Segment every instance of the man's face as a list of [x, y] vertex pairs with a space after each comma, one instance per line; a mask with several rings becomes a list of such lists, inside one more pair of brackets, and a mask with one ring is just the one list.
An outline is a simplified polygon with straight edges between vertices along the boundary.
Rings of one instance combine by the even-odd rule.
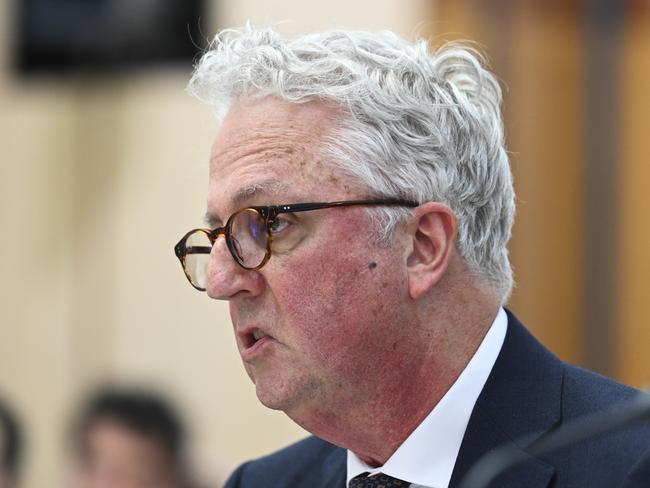
[[[243, 270], [234, 261], [221, 237], [213, 248], [208, 274], [207, 292], [211, 297], [229, 300], [231, 316], [239, 350], [247, 372], [255, 384], [258, 397], [266, 406], [283, 410], [292, 417], [335, 412], [346, 402], [361, 401], [364, 395], [372, 396], [377, 385], [398, 388], [398, 374], [409, 351], [408, 312], [402, 305], [408, 301], [405, 267], [407, 256], [407, 240], [400, 235], [392, 246], [379, 246], [371, 239], [374, 228], [363, 207], [347, 207], [287, 215], [278, 225], [270, 260], [258, 271]], [[237, 102], [224, 122], [212, 150], [208, 202], [208, 219], [213, 226], [221, 226], [233, 212], [245, 206], [359, 199], [371, 196], [323, 159], [320, 152], [322, 138], [334, 127], [338, 112], [317, 102], [291, 104], [270, 98]]]
[[133, 431], [116, 421], [106, 418], [93, 422], [85, 434], [84, 459], [80, 459], [74, 482], [75, 488], [179, 488], [173, 471], [170, 467], [169, 453], [154, 439]]

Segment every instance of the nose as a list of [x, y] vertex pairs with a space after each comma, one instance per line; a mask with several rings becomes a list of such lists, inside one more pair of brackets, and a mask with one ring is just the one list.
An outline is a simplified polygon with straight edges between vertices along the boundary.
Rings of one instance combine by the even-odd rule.
[[208, 265], [207, 274], [206, 293], [213, 299], [229, 300], [239, 293], [244, 293], [249, 296], [256, 296], [262, 293], [265, 285], [263, 276], [258, 271], [248, 270], [241, 267], [234, 259], [229, 250], [224, 236], [220, 235], [216, 240], [212, 248]]

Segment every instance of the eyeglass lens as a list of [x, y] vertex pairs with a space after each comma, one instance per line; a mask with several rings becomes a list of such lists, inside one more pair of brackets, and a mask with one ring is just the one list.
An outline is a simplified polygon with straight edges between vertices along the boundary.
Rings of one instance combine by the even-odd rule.
[[209, 261], [209, 255], [212, 248], [212, 244], [207, 234], [201, 231], [195, 231], [187, 237], [185, 245], [185, 257], [183, 262], [185, 272], [193, 285], [200, 288], [205, 289], [207, 281], [207, 265]]
[[242, 266], [249, 268], [257, 267], [264, 260], [267, 250], [267, 245], [268, 237], [265, 220], [257, 210], [248, 208], [241, 211], [234, 215], [230, 223], [230, 231], [231, 241], [233, 248], [233, 253]]
[[[228, 245], [233, 257], [243, 266], [247, 268], [255, 268], [263, 262], [267, 254], [268, 237], [265, 218], [255, 209], [248, 208], [240, 211], [233, 215], [229, 223], [230, 241]], [[187, 275], [193, 285], [201, 289], [205, 289], [207, 285], [207, 272], [212, 244], [209, 237], [205, 232], [198, 230], [188, 236], [186, 240], [184, 266]]]

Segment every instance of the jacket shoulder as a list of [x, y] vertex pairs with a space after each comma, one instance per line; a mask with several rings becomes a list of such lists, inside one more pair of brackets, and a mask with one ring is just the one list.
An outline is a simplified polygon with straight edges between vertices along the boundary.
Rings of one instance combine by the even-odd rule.
[[[613, 412], [635, 400], [639, 391], [596, 373], [563, 362], [537, 341], [509, 311], [508, 332], [499, 358], [493, 370], [494, 377], [486, 383], [487, 400], [476, 402], [490, 409], [493, 418], [500, 413], [499, 426], [513, 439], [524, 439], [527, 431], [537, 436], [569, 426], [575, 421], [608, 412]], [[543, 455], [538, 459], [555, 468], [554, 487], [582, 486], [597, 487], [617, 487], [634, 472], [637, 478], [646, 476], [650, 443], [650, 421], [646, 419], [615, 428]], [[477, 427], [475, 439], [484, 431]], [[482, 453], [491, 447], [483, 444]], [[504, 420], [503, 412], [512, 413]]]
[[[635, 401], [643, 393], [636, 389], [590, 371], [575, 366], [567, 365], [565, 369], [562, 404], [562, 416], [564, 421], [609, 411], [614, 411]], [[626, 445], [633, 449], [637, 455], [640, 449], [650, 448], [650, 421], [640, 419], [626, 427], [614, 429], [609, 433], [594, 439], [594, 442], [609, 440], [614, 443], [614, 447], [621, 456], [627, 451], [624, 447]]]
[[314, 436], [306, 438], [269, 455], [243, 464], [232, 474], [226, 483], [226, 488], [256, 488], [271, 487], [278, 488], [289, 487], [294, 488], [315, 486], [315, 480], [322, 480], [335, 475], [336, 469], [344, 473], [346, 455], [345, 450]]
[[638, 390], [591, 371], [576, 366], [565, 364], [565, 369], [563, 389], [563, 416], [568, 417], [579, 416], [615, 407], [619, 403], [631, 401], [642, 392]]

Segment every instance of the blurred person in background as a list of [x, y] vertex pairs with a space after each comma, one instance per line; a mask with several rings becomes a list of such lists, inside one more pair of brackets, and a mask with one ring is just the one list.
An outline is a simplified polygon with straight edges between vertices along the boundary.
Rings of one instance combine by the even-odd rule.
[[[520, 453], [536, 440], [574, 420], [636, 398], [638, 391], [561, 361], [536, 340], [510, 310], [505, 309], [513, 282], [507, 247], [515, 212], [515, 199], [501, 113], [501, 88], [475, 49], [452, 43], [431, 51], [425, 41], [409, 42], [391, 33], [332, 31], [287, 40], [272, 29], [224, 30], [198, 64], [189, 90], [211, 104], [223, 119], [211, 151], [206, 220], [209, 228], [190, 230], [174, 248], [190, 284], [215, 299], [228, 300], [238, 349], [261, 403], [281, 411], [314, 435], [272, 455], [240, 465], [225, 485], [229, 488], [456, 487], [469, 469], [482, 455], [504, 445]], [[650, 424], [618, 430], [526, 463], [490, 486], [538, 488], [642, 486], [637, 463], [650, 448]]]
[[157, 394], [140, 390], [108, 388], [98, 392], [84, 405], [73, 427], [74, 472], [72, 478], [74, 488], [185, 488], [189, 486], [184, 462], [185, 432], [179, 418], [169, 403]]
[[22, 435], [20, 426], [14, 414], [4, 402], [0, 401], [0, 488], [15, 488], [19, 486], [18, 482], [22, 451]]

